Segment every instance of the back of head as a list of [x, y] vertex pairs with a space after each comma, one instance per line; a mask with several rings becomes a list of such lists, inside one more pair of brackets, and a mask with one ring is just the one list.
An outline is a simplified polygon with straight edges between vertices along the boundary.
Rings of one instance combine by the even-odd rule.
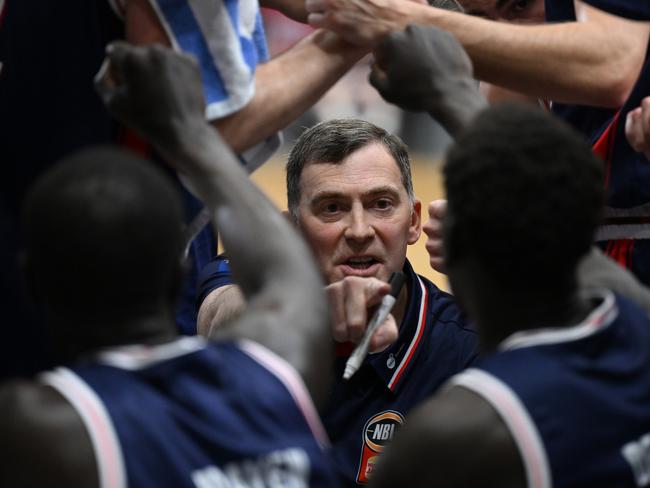
[[286, 175], [288, 206], [289, 211], [295, 216], [300, 199], [300, 177], [305, 166], [316, 163], [338, 164], [354, 152], [371, 144], [380, 144], [384, 146], [395, 160], [400, 170], [403, 184], [412, 202], [414, 198], [409, 156], [407, 148], [400, 138], [369, 122], [358, 119], [332, 119], [315, 125], [303, 132], [294, 145], [289, 155], [286, 168]]
[[[132, 320], [167, 309], [171, 311], [178, 285], [183, 238], [182, 231], [182, 208], [178, 193], [167, 177], [151, 164], [121, 150], [106, 147], [83, 150], [63, 160], [37, 182], [27, 196], [24, 207], [23, 223], [29, 279], [37, 297], [60, 323], [81, 324], [108, 324], [116, 329], [124, 319]], [[92, 337], [103, 335], [100, 330], [83, 332], [92, 343]]]
[[604, 179], [601, 161], [594, 156], [586, 142], [569, 127], [540, 110], [512, 104], [505, 104], [484, 111], [455, 143], [449, 153], [444, 171], [448, 203], [448, 217], [445, 223], [445, 254], [451, 277], [453, 266], [465, 260], [473, 261], [486, 273], [489, 280], [508, 290], [540, 290], [549, 287], [573, 287], [577, 261], [590, 247], [596, 227], [600, 222], [604, 199]]

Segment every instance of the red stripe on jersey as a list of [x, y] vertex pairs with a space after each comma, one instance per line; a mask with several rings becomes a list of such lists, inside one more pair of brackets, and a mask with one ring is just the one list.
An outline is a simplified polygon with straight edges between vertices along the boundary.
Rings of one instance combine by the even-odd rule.
[[593, 144], [592, 149], [594, 153], [598, 156], [606, 163], [605, 170], [605, 188], [608, 188], [611, 171], [611, 167], [613, 160], [612, 156], [615, 145], [616, 137], [616, 130], [620, 114], [620, 110], [597, 141]]
[[631, 268], [632, 261], [631, 257], [634, 243], [633, 239], [622, 239], [618, 240], [608, 241], [605, 250], [605, 254], [615, 261], [621, 266], [628, 269]]

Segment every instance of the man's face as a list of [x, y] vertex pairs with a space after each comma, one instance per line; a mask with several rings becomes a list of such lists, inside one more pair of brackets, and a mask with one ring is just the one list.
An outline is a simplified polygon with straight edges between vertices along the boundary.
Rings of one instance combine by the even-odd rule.
[[544, 0], [457, 0], [465, 10], [467, 14], [483, 17], [494, 20], [522, 23], [543, 23], [545, 20], [545, 11]]
[[374, 143], [358, 149], [338, 164], [318, 163], [309, 164], [303, 169], [300, 180], [301, 195], [298, 207], [297, 223], [311, 247], [323, 275], [329, 284], [348, 276], [374, 277], [386, 281], [392, 272], [401, 270], [404, 264], [407, 246], [416, 242], [421, 234], [420, 202], [410, 203], [406, 189], [403, 185], [398, 164], [382, 144]]

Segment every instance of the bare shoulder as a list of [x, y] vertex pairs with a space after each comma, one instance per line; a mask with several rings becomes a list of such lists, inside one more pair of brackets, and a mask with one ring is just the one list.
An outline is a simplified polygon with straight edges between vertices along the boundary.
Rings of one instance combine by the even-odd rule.
[[98, 478], [92, 444], [81, 419], [72, 406], [53, 388], [32, 382], [22, 381], [13, 381], [0, 385], [0, 438], [0, 486], [98, 486]]
[[455, 386], [430, 398], [408, 416], [404, 427], [397, 435], [387, 452], [377, 473], [375, 486], [448, 487], [466, 486], [501, 487], [518, 487], [526, 485], [525, 473], [520, 455], [508, 428], [496, 410], [481, 396], [463, 387]]

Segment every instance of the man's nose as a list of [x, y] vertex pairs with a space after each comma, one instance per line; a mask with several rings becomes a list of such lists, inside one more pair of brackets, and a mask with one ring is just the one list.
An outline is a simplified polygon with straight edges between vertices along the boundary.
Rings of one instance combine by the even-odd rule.
[[345, 231], [345, 238], [356, 241], [364, 241], [373, 237], [374, 237], [375, 233], [374, 229], [371, 223], [371, 220], [365, 211], [362, 206], [354, 206], [349, 214], [348, 224]]

